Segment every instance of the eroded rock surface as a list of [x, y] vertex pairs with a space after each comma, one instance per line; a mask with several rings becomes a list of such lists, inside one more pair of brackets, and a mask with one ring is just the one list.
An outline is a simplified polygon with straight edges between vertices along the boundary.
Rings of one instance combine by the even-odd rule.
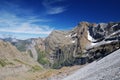
[[98, 24], [85, 22], [82, 22], [78, 24], [73, 30], [69, 31], [53, 31], [45, 40], [45, 50], [48, 55], [49, 60], [50, 60], [52, 68], [53, 67], [59, 67], [69, 65], [79, 64], [83, 64], [87, 62], [90, 62], [101, 57], [105, 56], [111, 52], [120, 48], [120, 24], [119, 22], [101, 23]]

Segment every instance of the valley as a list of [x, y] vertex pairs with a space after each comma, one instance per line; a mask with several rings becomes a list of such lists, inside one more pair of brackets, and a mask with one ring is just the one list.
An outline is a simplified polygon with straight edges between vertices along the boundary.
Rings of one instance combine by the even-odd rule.
[[[98, 80], [102, 78], [104, 79], [102, 80], [111, 80], [120, 79], [118, 76], [120, 75], [119, 72], [120, 64], [119, 66], [120, 40], [120, 22], [99, 23], [80, 22], [78, 25], [71, 30], [67, 31], [57, 30], [52, 31], [48, 37], [44, 38], [32, 38], [24, 40], [10, 38], [4, 38], [0, 40], [0, 80], [63, 80]], [[114, 74], [113, 79], [111, 78], [112, 74], [113, 72]], [[106, 74], [110, 73], [111, 74], [107, 75]]]

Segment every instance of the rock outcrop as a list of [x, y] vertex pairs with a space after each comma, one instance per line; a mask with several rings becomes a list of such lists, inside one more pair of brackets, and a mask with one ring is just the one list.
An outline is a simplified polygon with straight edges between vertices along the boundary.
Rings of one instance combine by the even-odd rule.
[[55, 79], [58, 80], [120, 80], [120, 49], [117, 50], [113, 52], [109, 55], [105, 57], [98, 61], [95, 61], [89, 64], [78, 70], [73, 74], [63, 79]]
[[94, 23], [84, 22], [80, 22], [75, 28], [69, 31], [60, 31], [56, 30], [51, 33], [48, 37], [44, 39], [40, 38], [35, 38], [24, 40], [10, 39], [6, 39], [3, 41], [8, 41], [12, 43], [15, 47], [16, 46], [19, 51], [29, 53], [34, 60], [39, 62], [40, 63], [45, 67], [59, 68], [63, 66], [70, 66], [78, 64], [84, 64], [87, 62], [91, 62], [97, 59], [99, 59], [120, 48], [120, 22], [101, 23], [98, 24]]
[[[98, 59], [104, 55], [104, 56], [115, 50], [116, 50], [120, 48], [120, 24], [119, 22], [113, 23], [115, 22], [106, 23], [94, 24], [96, 23], [80, 22], [73, 30], [69, 31], [53, 31], [45, 40], [45, 50], [48, 55], [47, 57], [48, 57], [51, 64], [51, 67], [56, 68], [58, 68], [62, 66], [68, 66], [76, 64], [83, 64], [87, 62], [90, 62], [96, 59]], [[105, 53], [107, 54], [104, 54]]]

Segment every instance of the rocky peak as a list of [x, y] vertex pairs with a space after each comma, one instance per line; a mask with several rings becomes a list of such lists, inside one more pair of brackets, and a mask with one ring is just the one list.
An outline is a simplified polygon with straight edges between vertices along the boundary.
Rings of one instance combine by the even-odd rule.
[[[53, 31], [45, 40], [45, 50], [48, 54], [49, 52], [49, 58], [53, 65], [55, 64], [56, 65], [57, 63], [57, 66], [64, 65], [69, 65], [67, 64], [71, 65], [76, 59], [76, 58], [80, 58], [82, 56], [86, 54], [84, 54], [87, 50], [88, 46], [95, 46], [95, 44], [98, 44], [96, 43], [103, 41], [103, 43], [106, 43], [103, 40], [105, 39], [112, 34], [116, 34], [119, 35], [118, 33], [120, 29], [120, 23], [98, 23], [100, 24], [85, 22], [81, 22], [72, 30], [67, 32], [63, 31]], [[117, 44], [116, 46], [118, 46]], [[72, 63], [69, 63], [70, 62]]]
[[[80, 22], [75, 28], [69, 31], [64, 31], [56, 30], [52, 31], [52, 32], [47, 38], [43, 39], [42, 38], [23, 40], [18, 40], [18, 41], [11, 44], [15, 45], [19, 50], [27, 51], [31, 51], [32, 55], [35, 60], [38, 60], [38, 56], [39, 57], [44, 54], [44, 58], [42, 58], [42, 61], [46, 61], [46, 59], [49, 66], [50, 64], [50, 67], [57, 68], [59, 68], [63, 66], [69, 66], [76, 64], [80, 64], [85, 63], [86, 59], [87, 56], [88, 60], [88, 61], [93, 60], [102, 56], [104, 56], [117, 49], [119, 48], [120, 36], [120, 24], [119, 22], [101, 23], [98, 24], [94, 23], [84, 22]], [[103, 54], [106, 52], [107, 54]], [[41, 58], [39, 61], [41, 62]], [[114, 44], [114, 48], [113, 46]]]
[[85, 27], [90, 25], [90, 23], [88, 22], [80, 22], [79, 24], [78, 22], [78, 27]]

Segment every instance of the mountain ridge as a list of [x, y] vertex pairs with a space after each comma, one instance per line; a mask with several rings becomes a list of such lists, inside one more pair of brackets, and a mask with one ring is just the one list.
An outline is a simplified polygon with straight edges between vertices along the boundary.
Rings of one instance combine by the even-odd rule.
[[[69, 66], [79, 64], [85, 64], [83, 63], [94, 61], [94, 59], [104, 56], [115, 50], [119, 48], [119, 44], [120, 38], [119, 33], [120, 35], [119, 29], [120, 31], [120, 22], [99, 23], [91, 23], [83, 21], [83, 22], [78, 23], [78, 25], [74, 28], [72, 30], [66, 31], [55, 30], [50, 33], [49, 36], [44, 39], [40, 38], [29, 39], [25, 40], [5, 39], [3, 40], [6, 41], [11, 42], [13, 45], [17, 47], [17, 49], [21, 51], [22, 52], [24, 51], [30, 54], [34, 59], [34, 60], [38, 61], [38, 56], [42, 54], [47, 58], [47, 64], [46, 64], [42, 66], [46, 66], [46, 65], [53, 68], [59, 68], [63, 66]], [[105, 55], [103, 51], [108, 51]], [[113, 46], [114, 44], [115, 48]], [[34, 50], [34, 51], [32, 50], [33, 48]], [[93, 53], [97, 52], [96, 53], [96, 54]], [[108, 46], [110, 47], [107, 47]], [[41, 63], [41, 60], [40, 61]]]

